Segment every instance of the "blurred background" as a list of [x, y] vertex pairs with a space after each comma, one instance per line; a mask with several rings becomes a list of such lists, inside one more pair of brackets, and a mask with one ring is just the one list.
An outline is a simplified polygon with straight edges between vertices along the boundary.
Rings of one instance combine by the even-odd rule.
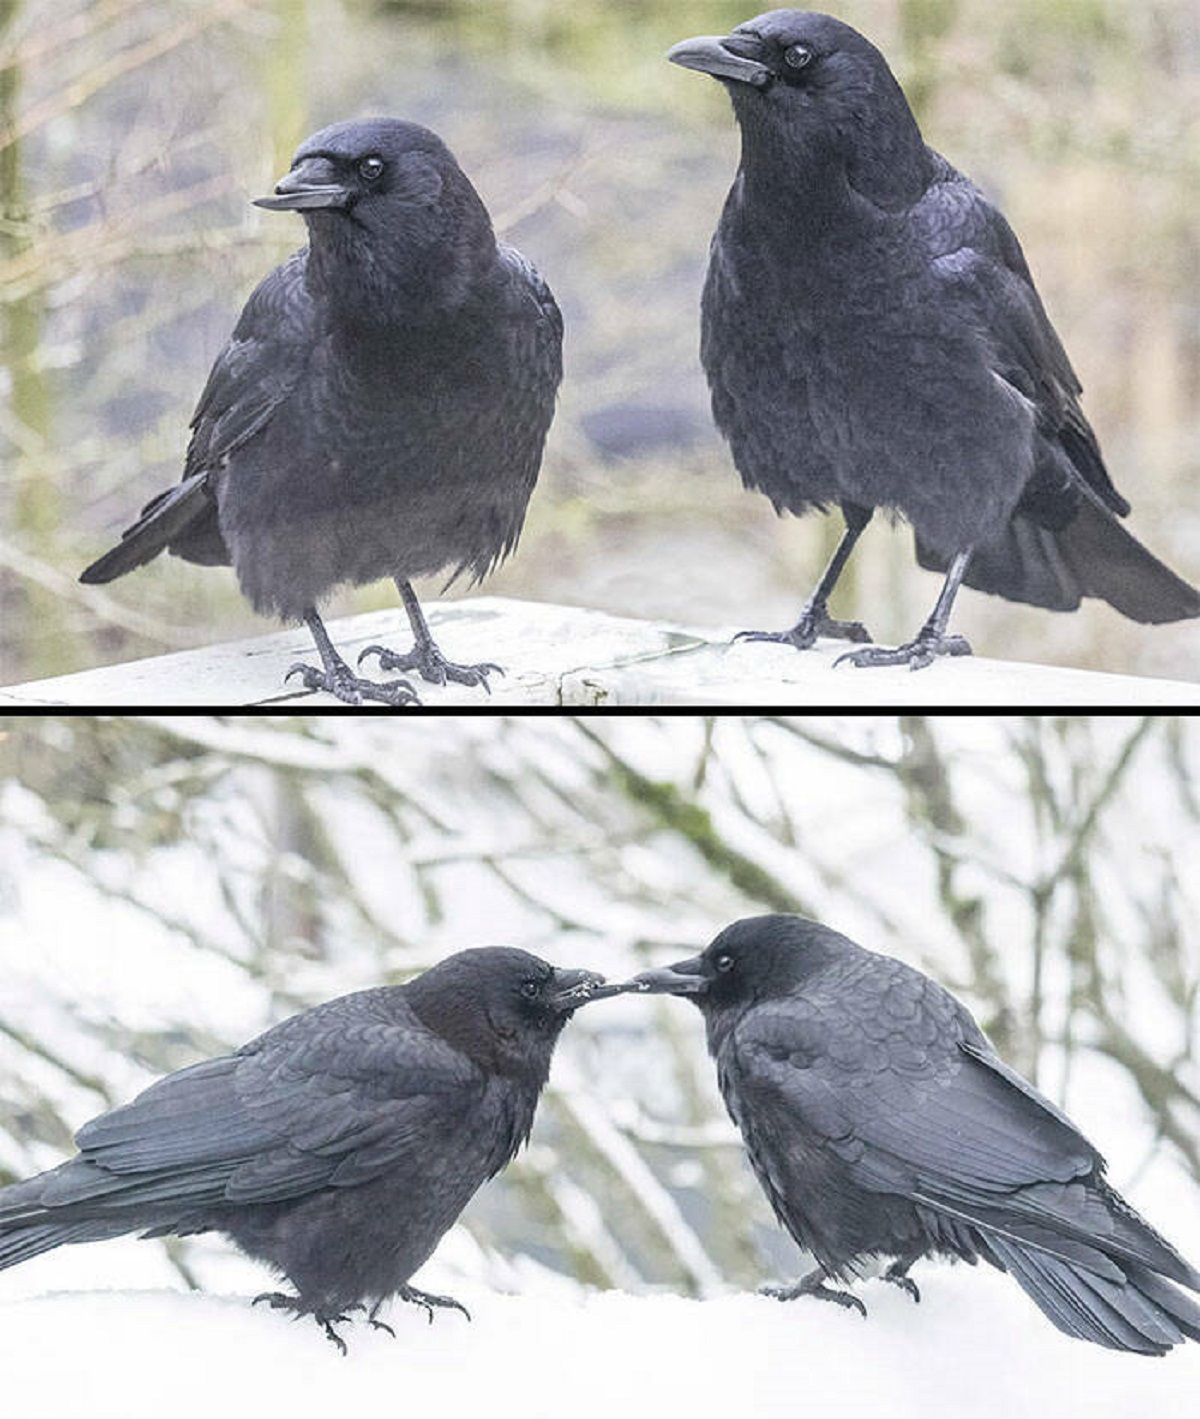
[[[839, 519], [776, 519], [764, 497], [744, 492], [710, 420], [698, 353], [698, 301], [710, 235], [737, 162], [735, 125], [721, 86], [662, 61], [670, 42], [697, 32], [725, 31], [754, 12], [743, 0], [406, 0], [0, 0], [0, 683], [268, 630], [241, 600], [231, 574], [167, 560], [107, 588], [80, 588], [74, 579], [156, 491], [179, 478], [193, 404], [247, 294], [267, 270], [304, 239], [300, 220], [249, 207], [285, 169], [301, 138], [334, 119], [384, 111], [422, 121], [442, 133], [490, 207], [499, 230], [542, 267], [567, 316], [566, 381], [519, 553], [486, 584], [491, 592], [713, 626], [779, 628], [792, 623], [838, 533]], [[836, 13], [869, 34], [891, 59], [930, 141], [1002, 204], [1022, 239], [1044, 298], [1075, 363], [1116, 483], [1134, 504], [1132, 530], [1194, 582], [1200, 575], [1200, 231], [1200, 12], [1190, 0], [842, 0]], [[1200, 646], [1190, 628], [1137, 628], [1100, 604], [1056, 616], [966, 592], [955, 621], [982, 654], [1198, 678]], [[877, 520], [846, 576], [834, 609], [891, 642], [910, 636], [932, 605], [939, 579], [915, 568], [909, 534]], [[386, 584], [337, 597], [331, 614], [395, 604]]]
[[[967, 1002], [1005, 1056], [1067, 1110], [1109, 1160], [1111, 1181], [1195, 1262], [1200, 1249], [1200, 725], [1180, 718], [497, 718], [0, 719], [0, 1185], [69, 1157], [74, 1129], [167, 1071], [237, 1046], [296, 1010], [357, 988], [399, 980], [466, 946], [506, 943], [617, 978], [694, 953], [731, 920], [768, 911], [800, 911], [932, 973]], [[502, 1291], [590, 1285], [702, 1295], [798, 1275], [801, 1259], [772, 1218], [721, 1104], [698, 1012], [681, 1001], [622, 997], [580, 1010], [562, 1038], [529, 1148], [470, 1205], [419, 1283], [450, 1292], [462, 1279]], [[0, 1297], [76, 1288], [192, 1285], [249, 1295], [262, 1288], [263, 1273], [218, 1239], [68, 1247], [0, 1275]]]

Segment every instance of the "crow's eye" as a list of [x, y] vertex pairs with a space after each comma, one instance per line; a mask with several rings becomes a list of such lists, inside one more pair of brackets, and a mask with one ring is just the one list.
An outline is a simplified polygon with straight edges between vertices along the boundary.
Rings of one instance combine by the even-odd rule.
[[784, 52], [784, 59], [786, 64], [793, 69], [801, 69], [808, 65], [813, 59], [813, 52], [807, 45], [797, 43], [791, 46]]
[[717, 971], [721, 973], [727, 972], [733, 967], [734, 963], [733, 957], [727, 954], [723, 954], [715, 958], [714, 964]]
[[534, 979], [530, 979], [523, 982], [520, 988], [520, 992], [523, 997], [528, 999], [532, 999], [538, 996], [540, 989], [540, 982]]
[[368, 182], [374, 182], [382, 175], [385, 165], [382, 158], [375, 154], [364, 157], [358, 164], [358, 170], [361, 177]]

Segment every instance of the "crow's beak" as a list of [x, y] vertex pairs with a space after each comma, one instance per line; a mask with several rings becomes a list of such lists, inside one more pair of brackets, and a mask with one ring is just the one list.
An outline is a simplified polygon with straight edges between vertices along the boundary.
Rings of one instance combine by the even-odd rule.
[[603, 976], [590, 971], [555, 969], [554, 988], [545, 998], [547, 1005], [560, 1012], [569, 1012], [586, 1003], [619, 993], [622, 987], [606, 985]]
[[722, 79], [726, 79], [761, 87], [768, 84], [774, 76], [767, 67], [752, 56], [752, 51], [759, 47], [759, 42], [752, 37], [734, 34], [726, 37], [712, 36], [700, 36], [685, 40], [672, 47], [666, 56], [670, 62]]
[[646, 971], [634, 977], [627, 986], [643, 993], [655, 993], [692, 996], [704, 994], [710, 988], [711, 980], [705, 972], [702, 957], [696, 956], [657, 970]]
[[346, 186], [333, 180], [335, 173], [332, 163], [326, 158], [315, 156], [299, 160], [275, 186], [274, 195], [253, 199], [253, 204], [268, 210], [344, 209], [350, 205], [352, 193]]

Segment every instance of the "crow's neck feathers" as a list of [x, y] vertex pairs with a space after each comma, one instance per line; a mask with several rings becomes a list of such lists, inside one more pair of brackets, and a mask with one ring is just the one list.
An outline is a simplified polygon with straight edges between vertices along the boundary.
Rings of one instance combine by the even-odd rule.
[[408, 203], [388, 212], [381, 203], [369, 214], [361, 206], [349, 212], [310, 213], [307, 288], [332, 325], [379, 332], [445, 323], [469, 308], [494, 277], [499, 256], [488, 212], [463, 173], [450, 174], [438, 199], [423, 207]]
[[[873, 87], [860, 94], [853, 88], [809, 97], [785, 90], [764, 93], [734, 85], [732, 97], [742, 137], [741, 172], [745, 197], [759, 207], [766, 203], [790, 228], [829, 227], [831, 218], [862, 209], [863, 202], [884, 213], [905, 210], [919, 200], [933, 176], [934, 162], [902, 91], [888, 69], [872, 75]], [[881, 102], [880, 87], [886, 88], [886, 101]]]

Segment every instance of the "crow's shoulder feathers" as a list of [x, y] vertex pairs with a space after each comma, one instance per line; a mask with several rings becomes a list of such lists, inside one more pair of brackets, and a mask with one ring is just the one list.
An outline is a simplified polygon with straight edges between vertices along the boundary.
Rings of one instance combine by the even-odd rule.
[[115, 1175], [217, 1168], [226, 1201], [278, 1201], [321, 1186], [353, 1186], [383, 1172], [433, 1128], [448, 1099], [456, 1095], [466, 1100], [486, 1083], [480, 1068], [419, 1022], [389, 988], [344, 997], [286, 1020], [233, 1055], [198, 1064], [164, 1078], [131, 1102], [83, 1126], [76, 1138], [84, 1159]]
[[305, 284], [308, 250], [303, 248], [269, 274], [250, 295], [230, 339], [214, 363], [192, 418], [192, 437], [187, 454], [184, 477], [219, 468], [226, 459], [262, 429], [299, 382], [321, 336], [322, 317]]

